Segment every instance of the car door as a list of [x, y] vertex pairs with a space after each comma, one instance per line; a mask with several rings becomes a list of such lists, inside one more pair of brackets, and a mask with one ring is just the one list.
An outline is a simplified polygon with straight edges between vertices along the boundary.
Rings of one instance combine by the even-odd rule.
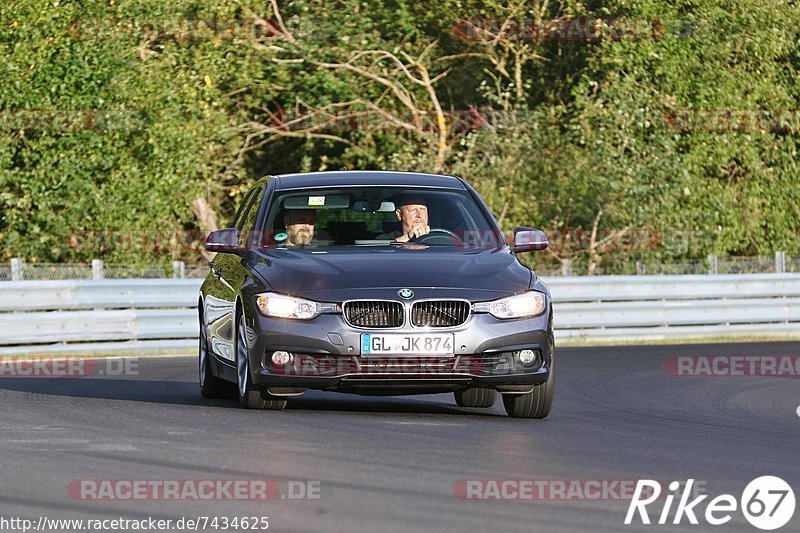
[[[218, 357], [231, 362], [235, 361], [234, 345], [235, 325], [235, 308], [236, 296], [243, 280], [243, 272], [242, 257], [232, 253], [218, 253], [210, 264], [211, 268], [211, 283], [204, 302], [208, 331], [209, 347]], [[238, 211], [233, 224], [240, 232], [239, 247], [247, 247], [247, 235], [248, 231], [244, 230], [248, 221], [257, 214], [263, 195], [263, 186], [259, 185], [248, 192]]]

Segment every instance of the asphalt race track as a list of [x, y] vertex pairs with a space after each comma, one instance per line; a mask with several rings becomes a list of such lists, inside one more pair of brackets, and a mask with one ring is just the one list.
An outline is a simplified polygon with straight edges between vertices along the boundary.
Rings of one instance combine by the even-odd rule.
[[[97, 375], [90, 378], [0, 377], [2, 416], [0, 499], [4, 517], [93, 519], [268, 516], [270, 531], [302, 531], [757, 531], [737, 509], [726, 526], [690, 525], [623, 525], [630, 500], [581, 498], [510, 501], [460, 499], [453, 494], [459, 480], [623, 480], [701, 480], [708, 495], [731, 494], [738, 499], [748, 482], [762, 475], [780, 476], [800, 495], [800, 382], [797, 377], [690, 377], [669, 375], [663, 364], [673, 355], [800, 355], [799, 343], [753, 343], [743, 344], [559, 348], [555, 405], [549, 418], [541, 421], [506, 418], [500, 398], [492, 409], [457, 408], [451, 395], [373, 397], [313, 392], [291, 401], [284, 412], [242, 410], [235, 400], [205, 400], [199, 397], [194, 357], [138, 358], [137, 375]], [[204, 501], [166, 500], [102, 501], [82, 498], [67, 490], [73, 480], [223, 480], [252, 478], [277, 480], [285, 497], [289, 481], [309, 481], [319, 488], [319, 498], [258, 501]], [[781, 531], [800, 531], [800, 508]], [[650, 519], [657, 522], [664, 499], [650, 507]], [[708, 499], [697, 508], [702, 516]]]

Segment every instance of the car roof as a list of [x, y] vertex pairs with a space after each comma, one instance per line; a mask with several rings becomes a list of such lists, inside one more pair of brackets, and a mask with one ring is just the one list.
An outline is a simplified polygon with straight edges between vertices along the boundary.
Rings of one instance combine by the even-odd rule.
[[281, 190], [320, 187], [353, 186], [384, 186], [431, 187], [457, 189], [466, 189], [458, 177], [423, 173], [388, 171], [328, 171], [320, 172], [274, 175], [276, 190]]

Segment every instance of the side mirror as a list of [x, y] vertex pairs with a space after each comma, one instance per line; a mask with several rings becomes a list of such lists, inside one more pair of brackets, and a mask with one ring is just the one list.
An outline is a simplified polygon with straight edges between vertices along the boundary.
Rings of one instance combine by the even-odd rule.
[[210, 252], [220, 253], [238, 253], [243, 250], [239, 246], [239, 230], [236, 228], [225, 228], [213, 232], [208, 235], [205, 244], [205, 249]]
[[543, 231], [537, 229], [524, 227], [516, 227], [514, 230], [514, 245], [510, 248], [513, 252], [517, 253], [535, 251], [545, 250], [549, 245], [548, 239]]

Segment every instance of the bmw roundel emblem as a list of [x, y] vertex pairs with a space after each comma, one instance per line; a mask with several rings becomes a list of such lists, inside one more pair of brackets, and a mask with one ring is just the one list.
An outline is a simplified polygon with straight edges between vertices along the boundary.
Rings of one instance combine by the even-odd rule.
[[414, 294], [412, 290], [405, 288], [398, 291], [398, 294], [401, 298], [405, 299], [409, 299], [413, 298]]

